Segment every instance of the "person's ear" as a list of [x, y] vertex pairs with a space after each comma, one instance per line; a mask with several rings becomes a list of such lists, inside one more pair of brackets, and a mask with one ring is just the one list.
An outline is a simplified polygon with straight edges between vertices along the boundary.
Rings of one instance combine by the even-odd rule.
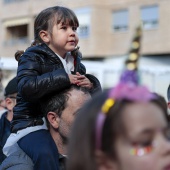
[[41, 30], [39, 33], [39, 35], [43, 42], [48, 43], [49, 43], [50, 39], [50, 35], [49, 35], [48, 31]]
[[170, 110], [170, 102], [168, 102], [168, 107]]
[[48, 112], [47, 117], [48, 120], [50, 124], [53, 128], [58, 129], [60, 120], [60, 117], [54, 112]]
[[7, 110], [12, 111], [14, 106], [14, 103], [12, 99], [7, 97], [5, 100], [5, 102]]
[[100, 150], [96, 150], [95, 153], [95, 160], [97, 165], [97, 169], [100, 170], [118, 170], [117, 165], [116, 167], [116, 163], [112, 158], [112, 160], [101, 151]]

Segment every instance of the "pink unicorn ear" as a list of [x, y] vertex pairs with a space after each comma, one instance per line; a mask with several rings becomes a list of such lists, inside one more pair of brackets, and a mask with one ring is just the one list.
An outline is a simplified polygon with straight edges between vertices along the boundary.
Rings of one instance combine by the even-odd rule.
[[140, 41], [141, 43], [141, 38], [142, 30], [141, 26], [138, 26], [136, 29], [135, 35], [132, 41], [131, 46], [127, 60], [125, 62], [125, 69], [120, 78], [120, 82], [128, 83], [127, 82], [134, 84], [138, 84], [139, 83], [139, 79], [137, 71], [138, 61], [138, 60], [140, 56], [139, 52], [141, 44]]

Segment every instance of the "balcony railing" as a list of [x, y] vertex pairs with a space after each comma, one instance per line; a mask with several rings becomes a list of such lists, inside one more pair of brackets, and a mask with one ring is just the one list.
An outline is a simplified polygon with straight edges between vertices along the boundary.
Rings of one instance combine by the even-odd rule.
[[17, 44], [26, 44], [30, 43], [28, 37], [24, 37], [20, 38], [15, 38], [4, 41], [3, 45], [6, 46], [13, 46]]
[[28, 0], [4, 0], [2, 1], [6, 4], [10, 3], [14, 3], [19, 2], [26, 1]]

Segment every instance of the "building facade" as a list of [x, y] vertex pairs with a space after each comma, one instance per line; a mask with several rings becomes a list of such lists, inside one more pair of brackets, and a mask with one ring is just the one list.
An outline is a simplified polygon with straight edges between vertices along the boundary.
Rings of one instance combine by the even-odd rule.
[[33, 27], [34, 19], [41, 10], [47, 7], [55, 5], [63, 5], [69, 7], [74, 10], [78, 17], [80, 22], [80, 26], [79, 31], [80, 41], [79, 45], [84, 57], [87, 58], [103, 58], [122, 55], [126, 54], [128, 50], [130, 41], [131, 41], [135, 27], [139, 25], [142, 20], [143, 24], [143, 36], [141, 53], [144, 55], [151, 55], [170, 54], [170, 48], [170, 9], [169, 11], [170, 4], [169, 0], [119, 0], [84, 0], [61, 0], [63, 1], [55, 0], [1, 0], [0, 9], [0, 30], [1, 28], [0, 37], [0, 55], [4, 57], [11, 57], [19, 49], [24, 49], [29, 46], [34, 37], [33, 32]]
[[[104, 59], [110, 59], [123, 56], [127, 54], [130, 47], [130, 43], [132, 39], [136, 27], [142, 23], [143, 27], [143, 32], [141, 54], [145, 56], [165, 56], [169, 57], [170, 51], [170, 9], [169, 11], [170, 4], [170, 0], [95, 0], [24, 0], [0, 0], [0, 55], [1, 59], [8, 59], [14, 60], [14, 55], [17, 50], [23, 50], [30, 46], [31, 42], [34, 38], [33, 28], [34, 26], [34, 20], [37, 14], [42, 10], [48, 7], [56, 5], [60, 5], [68, 7], [74, 10], [79, 20], [80, 25], [78, 32], [80, 40], [79, 43], [80, 49], [83, 54], [83, 59], [90, 60], [100, 61]], [[164, 85], [170, 83], [169, 79]], [[157, 83], [154, 78], [152, 83]], [[151, 78], [155, 77], [153, 68], [153, 75]], [[107, 82], [103, 78], [102, 82]], [[105, 74], [104, 70], [101, 74]], [[166, 90], [164, 89], [164, 95]], [[10, 61], [8, 60], [7, 65]], [[147, 78], [146, 82], [148, 82]], [[114, 67], [114, 60], [113, 65]]]

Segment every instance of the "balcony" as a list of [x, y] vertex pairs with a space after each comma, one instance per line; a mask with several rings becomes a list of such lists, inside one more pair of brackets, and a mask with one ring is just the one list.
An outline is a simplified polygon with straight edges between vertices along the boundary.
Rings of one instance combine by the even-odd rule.
[[28, 0], [3, 0], [4, 4], [15, 3], [26, 1]]
[[30, 42], [28, 37], [17, 37], [19, 38], [14, 38], [7, 40], [4, 41], [3, 46], [6, 46], [4, 47], [9, 46], [13, 46], [17, 44], [17, 45], [22, 44], [29, 44], [29, 42]]

